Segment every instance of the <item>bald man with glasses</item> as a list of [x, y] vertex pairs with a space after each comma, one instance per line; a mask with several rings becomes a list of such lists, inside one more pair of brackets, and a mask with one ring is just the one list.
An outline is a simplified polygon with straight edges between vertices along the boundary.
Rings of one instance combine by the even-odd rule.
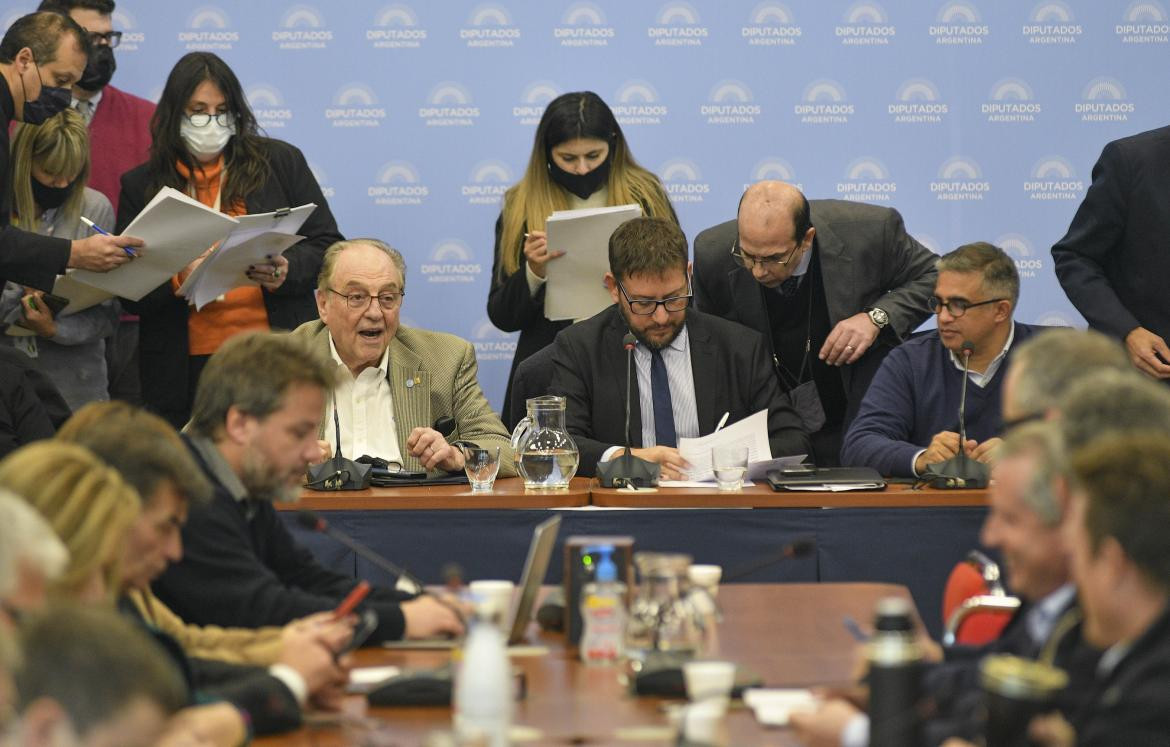
[[901, 216], [893, 209], [838, 200], [809, 200], [796, 188], [783, 182], [765, 181], [752, 185], [742, 196], [737, 218], [701, 232], [694, 241], [694, 292], [697, 309], [746, 325], [761, 333], [781, 389], [787, 392], [811, 435], [818, 465], [837, 465], [841, 439], [884, 355], [927, 318], [926, 301], [934, 288], [936, 257], [906, 232]]

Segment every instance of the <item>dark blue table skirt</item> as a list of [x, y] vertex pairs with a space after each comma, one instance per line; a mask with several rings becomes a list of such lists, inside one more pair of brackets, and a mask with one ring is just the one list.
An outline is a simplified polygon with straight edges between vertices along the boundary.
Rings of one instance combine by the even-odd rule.
[[[700, 563], [719, 563], [727, 575], [776, 553], [786, 543], [805, 536], [816, 541], [816, 553], [783, 561], [738, 579], [743, 582], [886, 582], [907, 585], [929, 630], [936, 638], [940, 635], [942, 589], [952, 566], [978, 545], [978, 533], [987, 509], [976, 507], [926, 508], [563, 510], [560, 540], [569, 535], [627, 534], [636, 538], [635, 549], [688, 552]], [[544, 510], [355, 511], [319, 512], [333, 525], [411, 571], [429, 583], [439, 583], [442, 566], [451, 562], [461, 565], [467, 578], [519, 578], [533, 527], [552, 512]], [[328, 567], [382, 584], [392, 578], [327, 537], [308, 533], [295, 524], [295, 513], [284, 513], [284, 518], [294, 533]], [[559, 540], [546, 583], [561, 582], [563, 552]]]

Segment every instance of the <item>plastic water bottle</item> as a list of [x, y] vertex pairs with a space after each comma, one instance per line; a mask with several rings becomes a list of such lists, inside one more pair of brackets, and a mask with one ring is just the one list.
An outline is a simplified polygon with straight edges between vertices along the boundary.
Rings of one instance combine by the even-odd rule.
[[581, 612], [583, 630], [579, 645], [580, 657], [584, 663], [594, 665], [616, 664], [623, 657], [626, 614], [624, 601], [625, 585], [617, 580], [617, 570], [612, 558], [613, 546], [602, 545], [586, 549], [588, 553], [600, 556], [595, 572], [594, 581], [584, 585], [581, 601]]
[[484, 614], [478, 613], [464, 645], [462, 660], [457, 673], [454, 696], [454, 727], [460, 743], [502, 747], [508, 745], [513, 703], [513, 686], [505, 639], [499, 627]]
[[889, 597], [878, 601], [875, 617], [875, 632], [868, 646], [870, 696], [869, 701], [870, 732], [869, 747], [901, 747], [922, 743], [922, 719], [918, 710], [922, 685], [922, 651], [915, 639], [910, 604], [903, 598]]

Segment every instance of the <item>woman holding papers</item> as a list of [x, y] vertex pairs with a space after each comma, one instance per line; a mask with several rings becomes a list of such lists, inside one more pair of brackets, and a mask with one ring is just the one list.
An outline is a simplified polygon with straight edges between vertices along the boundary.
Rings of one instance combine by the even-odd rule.
[[[13, 195], [12, 224], [26, 231], [73, 240], [91, 234], [80, 218], [87, 217], [99, 225], [113, 227], [113, 210], [107, 197], [86, 186], [90, 168], [90, 140], [84, 119], [74, 110], [68, 108], [38, 126], [19, 124], [12, 143], [11, 180]], [[104, 341], [114, 330], [118, 320], [117, 303], [111, 298], [76, 313], [58, 315], [62, 308], [56, 298], [46, 298], [44, 293], [8, 282], [0, 295], [0, 322], [8, 328], [2, 342], [21, 351], [53, 382], [73, 411], [88, 402], [107, 399], [109, 393]]]
[[234, 72], [215, 54], [194, 51], [179, 59], [168, 77], [151, 124], [153, 141], [148, 161], [123, 175], [117, 225], [126, 227], [162, 187], [171, 187], [231, 216], [254, 214], [312, 203], [317, 206], [298, 232], [307, 237], [267, 263], [252, 266], [246, 274], [251, 284], [235, 288], [196, 312], [177, 292], [183, 281], [211, 251], [212, 247], [166, 283], [129, 306], [140, 315], [140, 366], [144, 404], [179, 427], [187, 421], [198, 377], [207, 360], [227, 338], [242, 331], [258, 329], [290, 329], [317, 317], [313, 293], [325, 248], [342, 239], [333, 216], [302, 153], [290, 144], [258, 135], [257, 123]]
[[537, 128], [530, 158], [523, 178], [505, 193], [503, 208], [495, 226], [495, 245], [492, 282], [487, 305], [490, 321], [501, 330], [521, 332], [513, 362], [503, 408], [504, 423], [510, 427], [512, 378], [520, 362], [552, 342], [557, 332], [569, 324], [565, 321], [552, 321], [544, 317], [546, 265], [564, 253], [546, 244], [545, 221], [554, 211], [634, 204], [640, 204], [646, 215], [678, 219], [658, 178], [636, 163], [612, 110], [593, 92], [565, 93], [549, 103]]

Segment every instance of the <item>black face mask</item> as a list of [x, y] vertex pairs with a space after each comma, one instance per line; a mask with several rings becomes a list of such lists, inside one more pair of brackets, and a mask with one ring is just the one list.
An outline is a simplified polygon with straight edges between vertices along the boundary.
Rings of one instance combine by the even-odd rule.
[[610, 167], [612, 148], [610, 154], [598, 167], [585, 174], [575, 174], [562, 169], [549, 158], [548, 165], [550, 177], [554, 182], [581, 199], [586, 199], [597, 191], [607, 182]]
[[[72, 98], [71, 89], [62, 87], [50, 87], [41, 80], [41, 91], [36, 100], [28, 101], [23, 76], [21, 76], [22, 91], [26, 99], [23, 108], [23, 121], [28, 124], [39, 125], [62, 111], [70, 105]], [[39, 65], [36, 72], [39, 78]]]
[[67, 199], [74, 185], [71, 183], [64, 187], [52, 187], [45, 185], [34, 177], [30, 176], [32, 194], [35, 204], [44, 210], [59, 208]]
[[116, 63], [112, 47], [104, 45], [94, 47], [89, 57], [87, 65], [77, 85], [84, 90], [91, 92], [97, 92], [109, 84], [116, 69]]

